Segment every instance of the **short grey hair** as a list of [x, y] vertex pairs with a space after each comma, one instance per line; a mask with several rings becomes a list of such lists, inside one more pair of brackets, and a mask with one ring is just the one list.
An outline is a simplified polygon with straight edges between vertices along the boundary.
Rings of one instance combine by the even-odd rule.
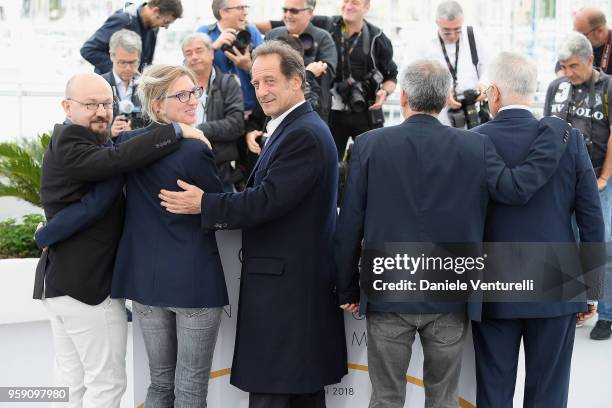
[[211, 39], [207, 34], [200, 32], [194, 32], [196, 33], [191, 33], [186, 36], [182, 41], [181, 46], [181, 50], [184, 51], [184, 47], [189, 43], [193, 41], [201, 41], [205, 46], [209, 50], [213, 49], [213, 43]]
[[456, 1], [444, 1], [439, 4], [437, 8], [436, 17], [438, 19], [442, 19], [453, 20], [456, 18], [463, 16], [463, 10], [460, 4]]
[[593, 49], [591, 43], [583, 34], [576, 32], [572, 32], [568, 34], [558, 50], [557, 55], [559, 61], [564, 62], [571, 58], [574, 55], [578, 57], [582, 62], [587, 62], [593, 54]]
[[140, 35], [133, 31], [125, 29], [120, 29], [122, 30], [117, 31], [110, 37], [109, 46], [109, 50], [111, 54], [114, 54], [118, 48], [123, 48], [126, 52], [131, 53], [137, 51], [140, 56], [142, 52], [142, 41]]
[[507, 104], [507, 99], [517, 98], [532, 98], [536, 91], [537, 87], [537, 66], [530, 58], [522, 54], [515, 52], [500, 52], [490, 64], [487, 71], [487, 76], [491, 82], [494, 82], [500, 91], [502, 102]]
[[452, 82], [452, 78], [447, 68], [437, 61], [429, 59], [419, 59], [406, 66], [403, 71], [400, 83], [402, 91], [407, 95], [410, 108], [413, 112], [438, 113], [443, 109], [446, 104]]
[[315, 9], [316, 5], [316, 0], [305, 0], [305, 7], [310, 9], [313, 10]]
[[213, 14], [216, 20], [219, 21], [221, 18], [220, 14], [220, 10], [221, 10], [227, 7], [227, 0], [213, 0], [211, 6]]

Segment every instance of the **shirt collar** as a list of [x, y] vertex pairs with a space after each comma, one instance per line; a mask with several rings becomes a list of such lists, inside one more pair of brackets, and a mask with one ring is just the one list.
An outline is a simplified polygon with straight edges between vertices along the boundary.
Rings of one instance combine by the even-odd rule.
[[513, 109], [522, 109], [531, 112], [531, 108], [529, 106], [523, 105], [506, 105], [508, 106], [504, 106], [499, 109], [499, 112], [506, 110]]
[[266, 128], [266, 132], [268, 136], [271, 136], [278, 127], [282, 122], [290, 113], [301, 105], [307, 101], [303, 100], [294, 105], [282, 114], [276, 118], [275, 119], [271, 119], [267, 124]]
[[[124, 86], [124, 82], [113, 69], [112, 71], [115, 81], [115, 83], [117, 87], [118, 88], [123, 87], [120, 89], [124, 92], [121, 93], [123, 93], [127, 92]], [[134, 78], [132, 78], [129, 83], [128, 86], [128, 91], [131, 86], [133, 86], [134, 80]]]

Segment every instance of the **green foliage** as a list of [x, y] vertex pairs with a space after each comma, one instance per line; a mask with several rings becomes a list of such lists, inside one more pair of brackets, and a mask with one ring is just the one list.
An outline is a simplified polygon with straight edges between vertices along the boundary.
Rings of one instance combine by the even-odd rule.
[[43, 157], [51, 138], [49, 133], [39, 134], [35, 140], [22, 140], [17, 143], [0, 143], [0, 196], [10, 196], [19, 198], [29, 202], [36, 206], [41, 207], [39, 192], [40, 192], [40, 183], [42, 172], [42, 161]]
[[21, 223], [17, 223], [15, 219], [11, 218], [0, 222], [0, 259], [7, 258], [18, 258], [39, 257], [40, 251], [36, 245], [33, 237], [39, 222], [44, 222], [44, 216], [39, 214], [30, 214], [22, 217]]

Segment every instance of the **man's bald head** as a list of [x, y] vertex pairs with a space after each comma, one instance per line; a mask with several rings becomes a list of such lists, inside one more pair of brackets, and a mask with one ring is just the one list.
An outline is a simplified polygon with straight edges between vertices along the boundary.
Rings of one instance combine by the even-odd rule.
[[99, 75], [94, 73], [81, 73], [75, 75], [67, 82], [65, 92], [65, 98], [62, 102], [62, 106], [68, 119], [74, 124], [89, 128], [93, 132], [101, 136], [104, 141], [108, 136], [108, 130], [113, 117], [113, 95], [111, 87], [106, 80]]
[[598, 48], [606, 43], [608, 38], [608, 29], [605, 15], [601, 9], [592, 6], [588, 6], [580, 9], [575, 13], [573, 25], [574, 27], [574, 31], [580, 32], [588, 38], [594, 48]]
[[77, 74], [71, 77], [66, 84], [65, 93], [66, 98], [78, 98], [83, 95], [108, 92], [112, 99], [112, 90], [109, 83], [101, 76], [95, 73], [87, 72]]

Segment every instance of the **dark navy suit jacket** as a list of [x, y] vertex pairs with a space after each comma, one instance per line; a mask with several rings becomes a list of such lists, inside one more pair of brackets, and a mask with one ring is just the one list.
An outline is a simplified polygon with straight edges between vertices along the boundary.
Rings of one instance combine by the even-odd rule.
[[[543, 119], [540, 128], [541, 136], [536, 139], [524, 163], [512, 169], [508, 168], [496, 152], [490, 138], [477, 133], [444, 126], [434, 117], [427, 115], [414, 115], [399, 125], [370, 131], [357, 138], [353, 148], [335, 242], [338, 271], [338, 291], [340, 304], [358, 302], [360, 298], [359, 288], [358, 265], [363, 240], [365, 245], [389, 242], [482, 243], [488, 198], [517, 205], [524, 204], [552, 175], [565, 148], [564, 135], [569, 126], [561, 120]], [[465, 303], [400, 302], [372, 303], [361, 297], [362, 312], [366, 310], [411, 313], [445, 313], [465, 310]], [[472, 317], [479, 319], [480, 307], [473, 309]]]
[[[559, 163], [559, 167], [548, 182], [537, 192], [525, 206], [515, 207], [492, 201], [488, 210], [485, 228], [485, 242], [536, 242], [571, 243], [575, 241], [571, 223], [571, 215], [575, 212], [581, 243], [602, 242], [604, 237], [604, 225], [595, 175], [583, 139], [580, 135], [573, 134], [567, 148]], [[494, 120], [476, 128], [475, 131], [489, 136], [500, 155], [510, 167], [520, 164], [526, 157], [529, 149], [537, 136], [539, 123], [530, 112], [524, 109], [508, 109], [498, 113]], [[530, 303], [519, 302], [509, 303], [493, 302], [484, 304], [483, 316], [494, 318], [529, 318], [554, 317], [586, 310], [586, 302]], [[573, 245], [558, 245], [556, 251], [571, 251]], [[580, 257], [576, 250], [576, 260]], [[511, 266], [516, 269], [520, 265]]]
[[333, 234], [336, 222], [336, 197], [338, 176], [337, 155], [333, 139], [328, 128], [309, 103], [305, 102], [290, 113], [269, 138], [244, 193], [204, 194], [202, 201], [202, 226], [208, 229], [242, 228], [243, 257], [237, 330], [231, 378], [232, 384], [245, 391], [263, 393], [311, 393], [321, 390], [324, 385], [337, 383], [347, 371], [346, 348], [342, 310], [338, 307], [334, 286], [335, 268], [333, 254]]
[[[130, 172], [125, 176], [126, 202], [126, 216], [115, 262], [111, 296], [131, 299], [146, 305], [184, 307], [218, 307], [228, 304], [228, 296], [214, 232], [201, 229], [199, 215], [173, 215], [160, 206], [158, 195], [161, 189], [175, 190], [177, 178], [211, 192], [222, 192], [222, 185], [218, 177], [212, 153], [202, 142], [190, 139], [182, 139], [177, 151], [146, 167]], [[61, 210], [47, 226], [40, 240], [56, 242], [94, 221], [106, 212], [117, 190], [123, 186], [123, 180], [115, 178], [98, 184], [79, 201]], [[119, 142], [151, 130], [159, 125], [153, 124], [146, 128], [127, 132], [120, 136]]]

